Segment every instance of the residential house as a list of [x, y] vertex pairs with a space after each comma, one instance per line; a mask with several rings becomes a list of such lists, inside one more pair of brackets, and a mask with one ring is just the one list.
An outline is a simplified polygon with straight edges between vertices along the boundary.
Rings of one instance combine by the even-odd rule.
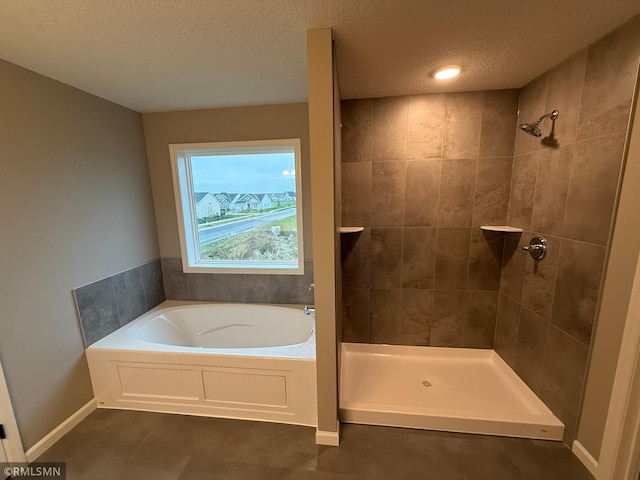
[[229, 193], [223, 192], [219, 193], [214, 194], [214, 195], [220, 204], [220, 209], [223, 213], [228, 211], [231, 210], [231, 205], [232, 201]]
[[235, 194], [232, 200], [231, 205], [232, 210], [238, 212], [249, 210], [256, 210], [260, 208], [260, 201], [255, 194], [240, 193], [242, 194]]
[[256, 196], [260, 202], [260, 204], [259, 208], [262, 209], [266, 209], [273, 208], [273, 203], [269, 195], [270, 194], [262, 193], [261, 194], [257, 194]]
[[202, 219], [213, 216], [220, 215], [221, 209], [221, 205], [219, 201], [215, 196], [208, 192], [195, 192], [194, 195], [196, 206], [196, 214], [198, 219]]

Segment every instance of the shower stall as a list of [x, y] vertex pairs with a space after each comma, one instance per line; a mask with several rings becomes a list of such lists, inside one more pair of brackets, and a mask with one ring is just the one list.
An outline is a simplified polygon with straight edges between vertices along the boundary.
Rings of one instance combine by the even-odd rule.
[[344, 232], [341, 236], [341, 339], [339, 404], [341, 421], [562, 440], [571, 445], [576, 436], [581, 403], [622, 172], [640, 52], [637, 41], [640, 23], [636, 18], [538, 77], [520, 89], [447, 93], [341, 101], [340, 217]]

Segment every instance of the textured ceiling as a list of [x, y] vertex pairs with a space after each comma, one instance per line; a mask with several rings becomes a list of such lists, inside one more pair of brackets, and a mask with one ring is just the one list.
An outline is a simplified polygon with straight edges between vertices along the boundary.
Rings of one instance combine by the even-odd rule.
[[[306, 101], [306, 29], [331, 26], [335, 37], [342, 98], [357, 98], [422, 93], [520, 87], [544, 71], [640, 12], [639, 0], [540, 0], [529, 2], [518, 0], [54, 0], [0, 0], [0, 58], [141, 112]], [[465, 69], [458, 79], [439, 85], [429, 76], [437, 66], [458, 63]]]

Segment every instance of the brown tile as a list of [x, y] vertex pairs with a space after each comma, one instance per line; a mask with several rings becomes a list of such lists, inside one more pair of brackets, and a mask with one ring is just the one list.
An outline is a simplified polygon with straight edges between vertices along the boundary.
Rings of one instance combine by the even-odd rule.
[[596, 43], [589, 48], [578, 128], [578, 139], [585, 139], [612, 133], [622, 133], [626, 131], [628, 122], [638, 65], [638, 57], [640, 53], [640, 17], [636, 16]]
[[402, 243], [402, 237], [403, 233], [401, 228], [375, 228], [371, 230], [371, 263], [370, 286], [373, 288], [401, 288]]
[[589, 346], [595, 317], [606, 251], [605, 247], [563, 239], [560, 247], [558, 271], [554, 294], [551, 320], [553, 324], [574, 337], [584, 344]]
[[342, 165], [341, 171], [342, 197], [341, 195], [342, 211], [342, 224], [354, 226], [370, 226], [371, 198], [371, 190], [372, 172], [371, 163], [362, 163], [350, 162]]
[[509, 90], [485, 91], [483, 109], [481, 135], [479, 153], [479, 158], [506, 156], [512, 156], [514, 151], [515, 133], [514, 125], [516, 124], [519, 99], [519, 90], [515, 89]]
[[[532, 123], [546, 113], [545, 110], [546, 91], [548, 74], [545, 73], [531, 82], [521, 89], [517, 122], [517, 126], [524, 123]], [[519, 155], [533, 152], [542, 149], [541, 138], [536, 138], [525, 133], [516, 127], [514, 154]]]
[[341, 102], [341, 118], [342, 128], [341, 132], [342, 140], [341, 157], [343, 163], [348, 162], [371, 162], [371, 147], [372, 137], [371, 133], [372, 125], [372, 117], [373, 99], [362, 99], [360, 100], [347, 100]]
[[515, 369], [517, 353], [517, 344], [521, 306], [512, 299], [501, 293], [499, 297], [495, 342], [494, 347], [497, 353], [513, 368]]
[[427, 289], [433, 289], [435, 270], [436, 238], [436, 229], [432, 228], [405, 228], [403, 233], [402, 276], [402, 288]]
[[484, 92], [467, 92], [463, 93], [451, 93], [446, 95], [445, 118], [443, 148], [443, 158], [453, 159], [464, 158], [477, 158], [479, 152], [480, 136], [483, 114], [483, 104]]
[[432, 94], [430, 95], [418, 95], [409, 97], [408, 110], [408, 154], [410, 158], [419, 159], [424, 159], [442, 156], [442, 144], [445, 109], [445, 94]]
[[527, 384], [536, 394], [540, 395], [542, 380], [542, 371], [549, 328], [549, 323], [542, 318], [525, 308], [521, 308], [520, 315], [517, 342], [515, 366], [515, 371]]
[[404, 221], [405, 179], [405, 162], [376, 162], [372, 168], [371, 197], [371, 225], [375, 227], [388, 226], [402, 226]]
[[522, 246], [529, 244], [530, 235], [526, 234], [520, 234], [510, 233], [505, 235], [505, 245], [502, 270], [501, 275], [500, 291], [520, 303], [522, 297], [524, 276], [525, 270], [526, 254], [522, 250]]
[[493, 348], [494, 342], [499, 293], [498, 291], [467, 291], [464, 321], [464, 335], [463, 346], [469, 348]]
[[407, 345], [429, 345], [432, 317], [433, 292], [430, 290], [421, 290], [403, 289], [401, 296], [400, 332], [398, 339], [400, 344]]
[[500, 158], [482, 158], [478, 160], [472, 226], [486, 225], [505, 225], [507, 218], [512, 166], [513, 161], [512, 157], [504, 157]]
[[522, 299], [522, 305], [546, 320], [550, 320], [561, 241], [556, 237], [544, 236], [547, 243], [547, 248], [545, 257], [540, 260], [534, 260], [529, 254], [525, 255], [525, 268]]
[[552, 411], [572, 431], [577, 431], [577, 422], [588, 356], [588, 347], [551, 325], [549, 332], [549, 336], [546, 348], [542, 379], [541, 398]]
[[341, 242], [342, 272], [342, 283], [343, 287], [364, 287], [368, 288], [370, 286], [371, 256], [371, 230], [367, 227], [363, 232], [354, 234], [342, 235]]
[[574, 161], [576, 150], [575, 143], [555, 149], [546, 149], [540, 152], [534, 202], [532, 208], [531, 229], [545, 234], [560, 236], [562, 233], [562, 229], [569, 185], [571, 170]]
[[410, 227], [435, 227], [437, 223], [438, 208], [440, 191], [441, 161], [439, 158], [419, 161], [408, 161], [406, 164], [406, 177], [404, 225]]
[[463, 346], [465, 304], [466, 291], [441, 291], [437, 290], [433, 292], [433, 314], [431, 330], [431, 346], [455, 347], [459, 347]]
[[401, 298], [402, 291], [398, 289], [394, 290], [375, 289], [371, 289], [370, 294], [370, 342], [375, 343], [396, 344], [400, 330]]
[[452, 228], [457, 227], [468, 227], [472, 226], [477, 160], [473, 159], [442, 160], [440, 187], [440, 200], [438, 210], [438, 227]]
[[501, 271], [503, 256], [505, 234], [501, 233], [480, 230], [479, 228], [471, 228], [471, 239], [469, 259], [469, 269], [468, 288], [471, 290], [498, 290], [500, 285]]
[[614, 134], [577, 143], [577, 152], [574, 160], [568, 192], [563, 230], [563, 236], [577, 240], [603, 245], [607, 244], [612, 219], [625, 140], [625, 134]]
[[408, 97], [387, 97], [373, 99], [372, 155], [372, 161], [387, 161], [402, 160], [406, 159], [407, 145], [408, 121], [408, 108], [409, 102]]
[[345, 342], [352, 342], [369, 343], [369, 288], [342, 288], [342, 340]]
[[434, 286], [438, 289], [467, 289], [470, 242], [471, 233], [469, 228], [439, 228], [437, 232], [436, 261]]
[[583, 49], [548, 72], [547, 94], [545, 114], [555, 110], [559, 110], [559, 115], [555, 122], [545, 119], [541, 125], [544, 137], [549, 135], [552, 128], [554, 137], [560, 146], [565, 146], [575, 142], [576, 138], [579, 113], [587, 61], [587, 49]]
[[512, 226], [526, 229], [530, 228], [535, 191], [537, 173], [540, 154], [538, 152], [515, 157], [513, 163], [507, 223]]

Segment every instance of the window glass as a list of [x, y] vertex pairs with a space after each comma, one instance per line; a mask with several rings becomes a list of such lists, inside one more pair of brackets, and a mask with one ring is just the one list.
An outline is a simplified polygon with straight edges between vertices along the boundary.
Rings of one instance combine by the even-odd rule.
[[280, 273], [303, 273], [302, 214], [300, 187], [300, 148], [298, 139], [266, 141], [177, 145], [170, 146], [184, 269], [188, 271]]

